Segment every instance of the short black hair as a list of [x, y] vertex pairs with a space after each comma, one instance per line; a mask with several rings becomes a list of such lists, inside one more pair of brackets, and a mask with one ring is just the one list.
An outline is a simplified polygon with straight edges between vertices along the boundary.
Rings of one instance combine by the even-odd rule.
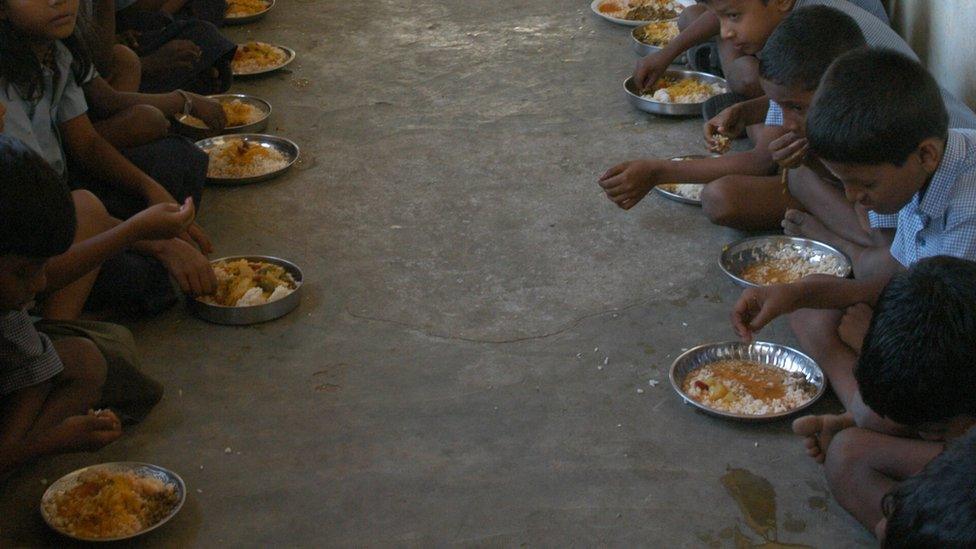
[[887, 521], [884, 549], [932, 548], [976, 548], [976, 429], [971, 429], [969, 433], [954, 442], [919, 473], [903, 482], [884, 498], [883, 505]]
[[854, 164], [890, 164], [901, 166], [926, 138], [946, 139], [948, 130], [948, 115], [940, 89], [934, 78], [917, 62], [894, 50], [880, 49], [861, 49], [844, 54], [829, 67], [821, 82], [807, 117], [806, 131], [811, 150], [824, 160]]
[[907, 426], [942, 421], [964, 414], [976, 416], [976, 368], [972, 365], [976, 352], [976, 263], [948, 256], [939, 256], [921, 260], [909, 270], [895, 275], [886, 286], [878, 302], [854, 372], [863, 400], [876, 413]]
[[76, 214], [70, 190], [57, 173], [38, 155], [17, 139], [0, 134], [0, 255], [17, 255], [34, 258], [48, 258], [64, 253], [73, 244], [76, 228]]
[[769, 38], [760, 54], [759, 71], [762, 78], [781, 86], [811, 91], [815, 90], [831, 63], [845, 53], [866, 45], [863, 34], [854, 19], [839, 10], [824, 6], [810, 6], [793, 10], [776, 28]]

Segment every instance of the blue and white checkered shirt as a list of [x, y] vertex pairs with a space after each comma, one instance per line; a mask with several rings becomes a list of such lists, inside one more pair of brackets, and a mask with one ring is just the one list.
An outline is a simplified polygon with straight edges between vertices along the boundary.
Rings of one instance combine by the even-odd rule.
[[953, 130], [949, 132], [944, 155], [939, 166], [923, 193], [917, 193], [909, 203], [901, 209], [897, 216], [898, 221], [896, 234], [891, 249], [891, 255], [907, 268], [924, 258], [940, 255], [946, 255], [969, 260], [976, 260], [976, 130]]
[[775, 101], [769, 100], [769, 106], [764, 124], [767, 126], [784, 126], [784, 121], [782, 107], [778, 105]]
[[0, 397], [49, 380], [63, 370], [63, 365], [49, 338], [37, 331], [28, 313], [24, 311], [1, 311], [0, 316]]

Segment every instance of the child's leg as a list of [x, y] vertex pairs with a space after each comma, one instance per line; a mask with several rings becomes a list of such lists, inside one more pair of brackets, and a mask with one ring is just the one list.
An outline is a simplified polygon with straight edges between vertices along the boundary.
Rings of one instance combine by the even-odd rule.
[[781, 183], [781, 176], [759, 176], [731, 175], [715, 180], [705, 186], [702, 195], [702, 203], [704, 214], [715, 224], [746, 230], [765, 230], [778, 228], [786, 211], [799, 206]]
[[[42, 308], [42, 315], [46, 318], [62, 320], [75, 319], [80, 316], [99, 272], [97, 268], [71, 284], [45, 297]], [[89, 192], [82, 190], [71, 193], [76, 208], [77, 228], [74, 242], [79, 243], [109, 229], [115, 224], [99, 199]], [[57, 257], [48, 264], [48, 270], [57, 269]]]
[[844, 311], [804, 309], [790, 315], [790, 325], [800, 344], [801, 349], [811, 356], [823, 370], [830, 382], [832, 388], [845, 407], [852, 415], [858, 426], [885, 433], [898, 434], [912, 434], [908, 430], [879, 416], [866, 406], [861, 398], [853, 371], [858, 358], [856, 353], [839, 338], [838, 330]]
[[44, 401], [41, 409], [28, 433], [28, 437], [35, 436], [54, 427], [70, 416], [83, 415], [98, 402], [105, 379], [107, 366], [104, 358], [95, 345], [89, 340], [82, 338], [67, 338], [52, 342], [64, 366], [64, 370], [52, 380], [53, 384]]
[[737, 50], [730, 41], [717, 38], [717, 45], [723, 73], [729, 85], [730, 91], [749, 98], [759, 97], [764, 94], [759, 81], [759, 62], [755, 56], [744, 55]]
[[859, 428], [849, 428], [838, 433], [827, 452], [825, 471], [832, 493], [839, 503], [871, 532], [883, 517], [882, 500], [898, 483], [917, 473], [943, 450], [942, 444], [914, 439], [895, 437]]
[[165, 114], [157, 108], [150, 105], [135, 105], [117, 113], [111, 117], [94, 122], [94, 125], [99, 134], [118, 149], [127, 149], [147, 145], [164, 138], [169, 134], [170, 123]]
[[871, 234], [862, 227], [854, 207], [847, 199], [843, 190], [824, 180], [809, 168], [804, 167], [789, 171], [789, 190], [809, 214], [802, 214], [786, 220], [784, 228], [788, 234], [810, 238], [821, 241], [836, 247], [851, 257], [858, 255], [863, 248], [873, 246], [874, 242]]
[[684, 30], [699, 17], [708, 11], [707, 7], [702, 4], [694, 4], [684, 9], [678, 18], [678, 26], [679, 30]]
[[115, 44], [112, 50], [112, 57], [111, 76], [107, 78], [107, 81], [116, 91], [133, 93], [138, 92], [141, 81], [141, 76], [142, 68], [140, 59], [134, 51], [126, 46], [121, 44]]

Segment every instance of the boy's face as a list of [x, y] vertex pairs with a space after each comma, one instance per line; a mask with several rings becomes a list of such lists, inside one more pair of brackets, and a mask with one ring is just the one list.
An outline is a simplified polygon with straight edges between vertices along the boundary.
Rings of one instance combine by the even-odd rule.
[[15, 27], [33, 38], [48, 40], [62, 40], [72, 35], [76, 22], [79, 0], [4, 0], [0, 5], [0, 20], [7, 20]]
[[784, 123], [783, 128], [796, 134], [800, 137], [805, 137], [805, 125], [807, 112], [813, 100], [815, 90], [804, 90], [780, 85], [761, 78], [760, 83], [766, 95], [782, 107]]
[[0, 256], [0, 310], [22, 310], [30, 306], [39, 292], [43, 291], [47, 284], [45, 271], [46, 259], [40, 258], [30, 258], [14, 255]]
[[847, 199], [852, 203], [859, 204], [866, 209], [881, 214], [895, 214], [911, 201], [914, 195], [925, 186], [938, 167], [941, 161], [944, 145], [942, 141], [931, 138], [924, 140], [900, 167], [890, 163], [876, 164], [851, 164], [821, 160], [825, 167], [843, 183]]
[[966, 434], [969, 429], [976, 425], [976, 417], [968, 415], [960, 415], [941, 422], [926, 423], [918, 426], [919, 435], [923, 440], [942, 442], [951, 441]]
[[761, 51], [768, 38], [783, 19], [790, 13], [794, 0], [754, 0], [709, 0], [708, 6], [719, 18], [721, 26], [721, 38], [732, 43], [736, 50], [746, 55], [754, 55]]

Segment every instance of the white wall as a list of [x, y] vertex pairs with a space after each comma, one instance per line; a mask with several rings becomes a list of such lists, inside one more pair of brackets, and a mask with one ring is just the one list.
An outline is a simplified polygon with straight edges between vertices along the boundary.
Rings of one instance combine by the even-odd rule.
[[890, 0], [889, 5], [893, 26], [915, 50], [925, 65], [944, 87], [976, 109], [976, 0]]

